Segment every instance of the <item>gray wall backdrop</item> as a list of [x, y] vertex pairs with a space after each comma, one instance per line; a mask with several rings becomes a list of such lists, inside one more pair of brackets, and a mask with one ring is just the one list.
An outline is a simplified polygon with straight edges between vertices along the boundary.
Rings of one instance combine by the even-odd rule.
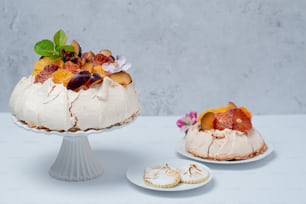
[[92, 50], [96, 52], [102, 49], [110, 49], [116, 54], [124, 54], [133, 64], [131, 71], [142, 107], [141, 115], [179, 115], [191, 110], [202, 111], [207, 108], [220, 106], [231, 100], [248, 107], [254, 114], [291, 114], [306, 113], [306, 43], [306, 1], [300, 0], [293, 1], [287, 0], [188, 0], [113, 0], [80, 1], [66, 0], [40, 0], [0, 0], [0, 58], [1, 85], [0, 94], [0, 111], [8, 111], [8, 100], [13, 87], [22, 76], [31, 74], [33, 63], [38, 57], [33, 51], [33, 46], [39, 39], [52, 38], [54, 33], [60, 28], [64, 29], [70, 40], [77, 39], [85, 51]]

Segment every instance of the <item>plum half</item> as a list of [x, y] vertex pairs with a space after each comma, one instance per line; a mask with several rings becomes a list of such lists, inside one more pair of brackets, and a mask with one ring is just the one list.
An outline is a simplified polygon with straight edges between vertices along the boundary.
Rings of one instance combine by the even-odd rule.
[[68, 89], [72, 90], [77, 91], [90, 79], [91, 75], [91, 73], [90, 72], [85, 70], [86, 71], [81, 71], [74, 75], [74, 76], [69, 82], [67, 85], [67, 89]]

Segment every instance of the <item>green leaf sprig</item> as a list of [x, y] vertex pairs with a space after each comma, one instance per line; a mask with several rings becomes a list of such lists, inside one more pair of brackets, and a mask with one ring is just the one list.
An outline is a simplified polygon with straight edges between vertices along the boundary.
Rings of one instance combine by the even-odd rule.
[[50, 58], [55, 60], [56, 59], [63, 58], [65, 52], [75, 52], [74, 47], [71, 45], [66, 45], [67, 41], [67, 37], [65, 32], [61, 29], [55, 33], [55, 34], [53, 38], [53, 43], [51, 40], [45, 39], [40, 41], [35, 44], [34, 49], [34, 50], [38, 55], [43, 56], [50, 57]]

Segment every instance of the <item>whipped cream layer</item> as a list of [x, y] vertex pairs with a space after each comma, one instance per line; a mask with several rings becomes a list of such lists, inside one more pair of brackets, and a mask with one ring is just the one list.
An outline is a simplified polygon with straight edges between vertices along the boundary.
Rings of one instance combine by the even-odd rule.
[[196, 156], [208, 159], [219, 160], [223, 160], [244, 159], [252, 157], [264, 151], [266, 147], [265, 143], [259, 132], [253, 128], [246, 133], [235, 130], [226, 129], [222, 130], [215, 130], [215, 129], [203, 131], [198, 130], [200, 125], [196, 124], [189, 129], [185, 139], [185, 144], [186, 150]]
[[126, 86], [121, 85], [106, 76], [101, 84], [86, 90], [81, 89], [77, 92], [67, 89], [61, 84], [55, 84], [51, 78], [43, 83], [34, 83], [34, 77], [30, 76], [21, 79], [16, 86], [13, 91], [9, 101], [9, 106], [12, 113], [18, 120], [25, 121], [29, 126], [41, 127], [58, 131], [67, 131], [73, 129], [78, 129], [82, 130], [107, 128], [117, 124], [123, 123], [135, 115], [139, 110], [139, 104], [134, 85], [133, 83]]

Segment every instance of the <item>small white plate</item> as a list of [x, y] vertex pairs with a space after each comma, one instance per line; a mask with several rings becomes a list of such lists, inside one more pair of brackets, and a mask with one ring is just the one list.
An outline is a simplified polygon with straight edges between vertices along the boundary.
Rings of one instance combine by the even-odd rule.
[[176, 146], [176, 152], [180, 154], [181, 155], [194, 160], [202, 162], [217, 164], [239, 164], [252, 162], [257, 161], [263, 159], [272, 153], [273, 149], [271, 145], [266, 144], [267, 146], [267, 148], [263, 154], [261, 154], [249, 159], [240, 160], [222, 161], [213, 160], [205, 159], [198, 157], [196, 157], [190, 153], [186, 151], [185, 146], [185, 140], [183, 139], [179, 141]]
[[[126, 175], [128, 180], [132, 183], [140, 187], [152, 190], [161, 191], [183, 191], [198, 188], [205, 185], [211, 181], [213, 176], [212, 175], [211, 170], [206, 166], [200, 163], [193, 161], [181, 159], [177, 159], [173, 160], [165, 161], [146, 163], [148, 164], [142, 164], [134, 165], [128, 168]], [[166, 163], [170, 166], [174, 168], [192, 164], [195, 164], [205, 169], [209, 172], [209, 176], [207, 180], [201, 183], [197, 184], [185, 184], [181, 183], [174, 187], [170, 188], [159, 188], [150, 186], [145, 183], [143, 179], [144, 173], [145, 168], [152, 166], [161, 165], [167, 164]]]

